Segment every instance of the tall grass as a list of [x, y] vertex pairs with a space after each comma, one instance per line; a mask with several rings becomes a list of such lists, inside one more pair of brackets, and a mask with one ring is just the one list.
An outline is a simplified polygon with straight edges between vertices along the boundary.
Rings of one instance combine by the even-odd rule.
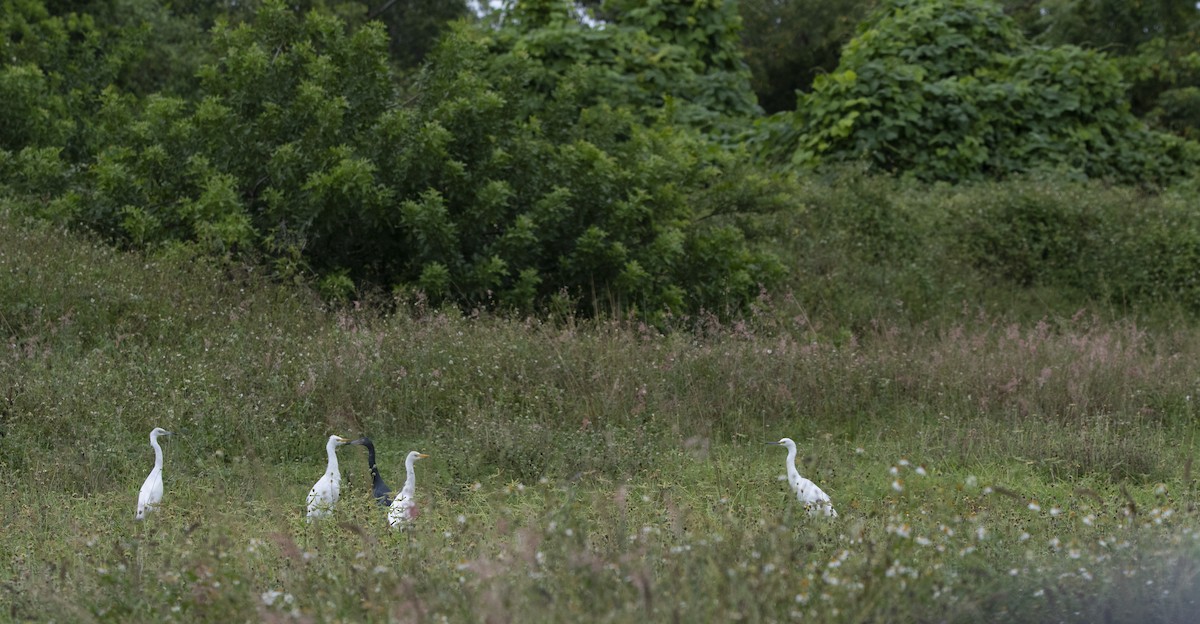
[[[0, 218], [0, 326], [6, 339], [0, 370], [0, 589], [7, 618], [65, 621], [673, 621], [677, 620], [822, 621], [1187, 621], [1197, 610], [1200, 549], [1192, 461], [1197, 449], [1194, 402], [1200, 387], [1200, 333], [1189, 323], [1147, 325], [1086, 312], [1031, 320], [968, 308], [923, 322], [881, 314], [873, 321], [848, 323], [805, 304], [806, 296], [766, 294], [742, 321], [701, 314], [658, 329], [626, 321], [513, 319], [405, 304], [386, 316], [371, 308], [326, 308], [302, 288], [268, 283], [247, 269], [172, 253], [147, 256], [120, 254], [49, 227]], [[417, 467], [421, 514], [411, 531], [391, 532], [370, 499], [370, 480], [361, 448], [341, 448], [344, 494], [332, 521], [308, 525], [301, 520], [304, 495], [324, 469], [323, 440], [331, 433], [374, 438], [385, 479], [398, 487], [403, 455], [413, 448], [432, 455]], [[805, 517], [782, 481], [783, 454], [761, 443], [787, 435], [801, 442], [801, 470], [831, 494], [842, 517], [832, 522]], [[136, 492], [152, 461], [146, 435], [154, 425], [181, 432], [167, 443], [164, 510], [143, 524], [132, 521]]]

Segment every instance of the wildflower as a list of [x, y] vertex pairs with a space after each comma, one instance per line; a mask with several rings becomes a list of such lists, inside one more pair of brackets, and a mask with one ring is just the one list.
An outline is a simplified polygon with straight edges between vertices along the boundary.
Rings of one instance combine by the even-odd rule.
[[1022, 534], [1018, 538], [1020, 542], [1022, 542], [1026, 541], [1031, 538], [1031, 535], [1027, 532], [1022, 532]]
[[926, 469], [922, 466], [916, 466], [915, 471], [918, 475], [922, 476], [926, 476], [928, 474], [927, 473]]
[[1059, 507], [1055, 506], [1055, 507], [1050, 508], [1049, 513], [1052, 517], [1056, 517], [1062, 513], [1062, 511]]
[[456, 519], [459, 525], [464, 524], [465, 524], [466, 520], [466, 516], [463, 514], [459, 514]]
[[858, 447], [855, 449], [855, 453], [860, 455], [865, 453], [865, 449], [861, 447]]
[[1030, 501], [1028, 505], [1028, 509], [1032, 511], [1038, 512], [1041, 509], [1039, 504], [1035, 501]]
[[976, 535], [977, 539], [983, 541], [986, 537], [986, 533], [987, 533], [986, 529], [983, 525], [979, 525], [976, 529]]
[[283, 592], [274, 590], [269, 590], [261, 594], [261, 601], [267, 606], [272, 606], [279, 597], [283, 595]]
[[1090, 526], [1094, 525], [1095, 518], [1094, 514], [1089, 514], [1083, 518], [1082, 521], [1085, 525]]
[[898, 463], [901, 467], [902, 466], [906, 467], [910, 465], [910, 463], [907, 459], [901, 458]]
[[904, 488], [901, 480], [897, 479], [892, 481], [892, 488], [898, 492], [902, 492]]

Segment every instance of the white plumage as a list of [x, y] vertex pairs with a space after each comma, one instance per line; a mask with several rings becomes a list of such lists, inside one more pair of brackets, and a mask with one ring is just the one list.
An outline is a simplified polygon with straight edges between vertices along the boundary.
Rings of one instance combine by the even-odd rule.
[[155, 452], [155, 463], [153, 468], [142, 485], [139, 495], [135, 519], [140, 520], [144, 519], [147, 513], [155, 510], [162, 499], [164, 487], [162, 478], [163, 458], [163, 451], [158, 441], [159, 436], [172, 435], [172, 433], [156, 426], [150, 433], [150, 444]]
[[310, 491], [306, 499], [307, 513], [307, 521], [311, 522], [314, 518], [318, 518], [329, 514], [340, 496], [340, 474], [336, 452], [337, 447], [347, 443], [348, 439], [335, 435], [330, 435], [326, 446], [327, 456], [327, 470]]
[[403, 527], [412, 521], [416, 516], [415, 487], [415, 474], [414, 463], [418, 460], [429, 456], [412, 450], [407, 456], [405, 461], [406, 475], [405, 483], [400, 492], [393, 501], [388, 513], [389, 526], [393, 528]]
[[793, 440], [785, 437], [776, 442], [770, 442], [766, 444], [785, 446], [788, 450], [786, 461], [787, 474], [789, 484], [797, 496], [799, 501], [808, 511], [810, 515], [820, 515], [832, 517], [837, 517], [837, 513], [833, 508], [830, 497], [814, 483], [800, 475], [795, 465], [797, 447]]

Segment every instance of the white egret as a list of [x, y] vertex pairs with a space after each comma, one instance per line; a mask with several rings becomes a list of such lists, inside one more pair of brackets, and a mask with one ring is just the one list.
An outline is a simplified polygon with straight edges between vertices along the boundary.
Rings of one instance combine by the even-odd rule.
[[811, 516], [819, 515], [837, 517], [837, 513], [833, 508], [830, 497], [814, 483], [800, 475], [795, 465], [795, 460], [797, 453], [797, 448], [794, 441], [785, 437], [776, 442], [770, 442], [766, 444], [785, 446], [788, 450], [786, 461], [787, 475], [790, 486], [795, 491], [799, 501], [808, 511]]
[[152, 470], [142, 485], [139, 495], [135, 519], [140, 520], [144, 519], [147, 513], [156, 509], [163, 496], [163, 482], [162, 478], [163, 458], [163, 451], [158, 441], [158, 437], [173, 435], [170, 431], [156, 427], [150, 433], [150, 443], [155, 453], [155, 463]]
[[375, 454], [375, 449], [372, 440], [368, 437], [364, 437], [353, 441], [349, 444], [365, 446], [368, 453], [368, 463], [373, 482], [372, 495], [381, 506], [389, 507], [392, 503], [392, 490], [383, 480], [376, 465]]
[[415, 476], [414, 463], [420, 459], [427, 458], [428, 455], [412, 450], [407, 456], [405, 461], [406, 475], [405, 483], [399, 494], [392, 503], [388, 513], [389, 526], [393, 528], [401, 527], [412, 521], [416, 516], [415, 489]]
[[307, 521], [311, 522], [315, 518], [328, 515], [340, 496], [340, 474], [336, 452], [336, 448], [347, 443], [348, 439], [335, 435], [330, 435], [326, 447], [328, 460], [326, 473], [316, 483], [310, 491], [306, 499], [307, 507]]

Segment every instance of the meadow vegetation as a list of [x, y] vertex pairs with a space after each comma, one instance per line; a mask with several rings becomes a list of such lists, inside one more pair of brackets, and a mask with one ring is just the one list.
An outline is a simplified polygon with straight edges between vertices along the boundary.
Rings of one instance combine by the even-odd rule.
[[[708, 313], [669, 318], [659, 327], [621, 318], [513, 317], [403, 300], [331, 307], [306, 287], [265, 279], [260, 269], [171, 248], [156, 254], [128, 253], [7, 211], [0, 223], [0, 318], [7, 341], [0, 367], [1, 550], [5, 619], [59, 621], [636, 621], [641, 620], [1186, 621], [1197, 607], [1200, 539], [1193, 474], [1200, 339], [1184, 306], [1094, 304], [1083, 308], [1071, 289], [1028, 287], [960, 260], [946, 238], [908, 241], [874, 226], [875, 249], [811, 241], [793, 253], [817, 277], [784, 293], [764, 292], [739, 320]], [[388, 531], [383, 510], [372, 505], [364, 452], [342, 448], [343, 498], [332, 521], [304, 524], [303, 497], [324, 468], [323, 445], [328, 434], [374, 437], [384, 478], [398, 488], [404, 454], [415, 448], [432, 456], [418, 465], [419, 518], [409, 532]], [[782, 481], [783, 453], [762, 443], [785, 435], [801, 442], [800, 470], [832, 494], [840, 519], [807, 518]], [[164, 509], [143, 524], [132, 520], [137, 490], [153, 459], [146, 438], [153, 425], [181, 432], [166, 443]], [[813, 203], [803, 217], [825, 240], [843, 241], [871, 220]], [[905, 207], [917, 200], [893, 181], [867, 181], [852, 192], [831, 181], [818, 196], [855, 204], [874, 191]], [[911, 289], [922, 271], [939, 284], [958, 283], [962, 299], [919, 298]], [[1123, 196], [1085, 188], [1072, 191], [1117, 206]], [[1006, 190], [1006, 197], [1051, 192], [1032, 183]], [[881, 290], [903, 284], [889, 301]]]

